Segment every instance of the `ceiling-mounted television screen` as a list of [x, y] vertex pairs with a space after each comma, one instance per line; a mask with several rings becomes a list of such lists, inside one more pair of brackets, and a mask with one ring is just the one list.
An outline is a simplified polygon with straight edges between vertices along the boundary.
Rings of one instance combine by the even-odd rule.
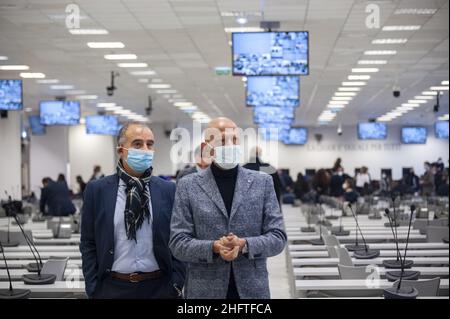
[[439, 121], [435, 123], [435, 134], [436, 138], [441, 139], [449, 139], [449, 121]]
[[45, 135], [46, 133], [46, 128], [45, 126], [41, 124], [41, 121], [40, 116], [35, 115], [33, 116], [29, 116], [28, 121], [29, 119], [29, 124], [33, 135]]
[[307, 143], [308, 137], [308, 129], [306, 128], [291, 128], [283, 141], [284, 144], [291, 145], [303, 145]]
[[361, 140], [383, 140], [387, 138], [387, 125], [384, 123], [378, 123], [375, 122], [371, 123], [359, 123], [358, 126], [358, 138]]
[[241, 32], [232, 34], [232, 63], [233, 75], [238, 76], [269, 76], [292, 75], [307, 75], [309, 72], [309, 35], [307, 31], [297, 31], [293, 32]]
[[103, 115], [97, 115], [93, 116], [86, 116], [86, 133], [89, 134], [110, 135], [115, 136], [118, 134], [119, 128], [119, 122], [118, 117], [114, 116], [107, 115], [101, 116]]
[[254, 107], [254, 123], [257, 124], [271, 123], [286, 124], [292, 124], [295, 118], [295, 109], [291, 107]]
[[403, 127], [401, 131], [401, 133], [402, 143], [407, 144], [426, 144], [427, 140], [427, 128], [425, 127]]
[[288, 134], [291, 127], [291, 126], [287, 124], [265, 123], [260, 125], [258, 130], [264, 140], [278, 141], [282, 141], [286, 139]]
[[246, 94], [246, 102], [247, 106], [266, 106], [289, 107], [298, 107], [300, 103], [299, 95], [300, 85], [300, 78], [293, 76], [277, 76], [275, 77], [265, 76], [259, 77], [250, 77], [247, 79]]
[[22, 80], [8, 80], [0, 79], [0, 110], [22, 110], [23, 108]]
[[41, 124], [46, 125], [75, 125], [79, 124], [80, 118], [80, 105], [79, 101], [40, 101], [40, 112]]

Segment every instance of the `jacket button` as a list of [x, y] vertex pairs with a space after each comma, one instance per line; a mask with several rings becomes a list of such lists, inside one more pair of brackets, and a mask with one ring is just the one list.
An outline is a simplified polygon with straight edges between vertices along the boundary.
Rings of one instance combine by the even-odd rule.
[[106, 269], [106, 273], [110, 273], [111, 271], [111, 269]]
[[114, 254], [114, 250], [112, 249], [108, 251], [110, 252], [109, 253], [112, 255]]

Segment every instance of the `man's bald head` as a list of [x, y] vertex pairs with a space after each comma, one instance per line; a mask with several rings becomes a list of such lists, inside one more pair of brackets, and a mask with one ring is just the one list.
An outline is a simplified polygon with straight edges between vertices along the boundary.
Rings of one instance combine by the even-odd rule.
[[231, 119], [224, 117], [220, 117], [214, 119], [210, 121], [207, 128], [205, 132], [205, 141], [216, 146], [231, 144], [238, 144], [238, 130], [237, 126]]
[[218, 129], [221, 131], [223, 131], [228, 128], [233, 129], [237, 128], [237, 126], [231, 119], [224, 117], [220, 117], [210, 121], [208, 125], [208, 128], [213, 128]]

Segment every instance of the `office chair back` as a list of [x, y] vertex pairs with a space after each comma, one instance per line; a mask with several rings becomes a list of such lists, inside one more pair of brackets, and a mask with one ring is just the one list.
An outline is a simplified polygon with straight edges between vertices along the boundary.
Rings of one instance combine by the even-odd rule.
[[443, 238], [448, 237], [449, 237], [449, 227], [437, 226], [428, 226], [427, 229], [427, 242], [442, 242]]
[[335, 247], [339, 247], [340, 245], [339, 241], [336, 236], [332, 235], [323, 235], [323, 240], [326, 246]]
[[339, 274], [341, 279], [354, 280], [365, 280], [370, 274], [370, 272], [366, 272], [367, 267], [365, 266], [356, 266], [358, 267], [353, 266], [349, 266], [338, 264]]
[[46, 262], [44, 264], [42, 268], [42, 273], [45, 274], [52, 274], [56, 276], [56, 281], [63, 281], [67, 263], [69, 259], [68, 257], [62, 258], [57, 258], [57, 259], [50, 257], [50, 259]]
[[339, 258], [337, 253], [336, 250], [337, 247], [333, 246], [326, 246], [326, 248], [328, 252], [329, 257], [332, 258]]
[[[408, 286], [416, 288], [418, 290], [419, 294], [418, 296], [427, 296], [425, 297], [434, 296], [439, 296], [440, 279], [438, 276], [437, 278], [422, 280], [402, 280], [402, 287]], [[394, 287], [398, 286], [399, 281], [394, 282]]]
[[336, 248], [337, 257], [339, 258], [339, 264], [347, 266], [353, 266], [353, 261], [351, 257], [346, 248], [342, 247], [338, 248]]

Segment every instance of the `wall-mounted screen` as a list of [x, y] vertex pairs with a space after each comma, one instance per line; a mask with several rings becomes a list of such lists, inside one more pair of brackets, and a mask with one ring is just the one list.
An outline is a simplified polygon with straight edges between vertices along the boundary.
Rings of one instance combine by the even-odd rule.
[[45, 126], [41, 124], [41, 121], [40, 116], [35, 116], [29, 116], [28, 121], [29, 119], [29, 124], [33, 135], [45, 135], [46, 131], [46, 130]]
[[114, 116], [105, 115], [105, 116], [98, 115], [94, 116], [86, 116], [86, 130], [87, 134], [111, 135], [116, 136], [119, 130], [119, 124], [118, 117]]
[[22, 80], [4, 80], [0, 79], [0, 110], [23, 110], [22, 85]]
[[79, 124], [80, 118], [80, 105], [79, 101], [42, 101], [40, 104], [40, 112], [41, 124], [46, 125], [75, 125]]
[[271, 123], [288, 124], [292, 124], [295, 118], [295, 109], [291, 107], [282, 107], [284, 108], [276, 107], [254, 107], [254, 123], [257, 124]]
[[232, 34], [233, 75], [242, 76], [256, 76], [299, 75], [307, 75], [309, 72], [309, 34], [305, 31], [298, 31], [296, 32], [241, 32]]
[[303, 145], [307, 143], [308, 137], [308, 129], [306, 128], [291, 128], [288, 134], [283, 141], [284, 144], [291, 145]]
[[270, 77], [268, 76], [263, 76], [259, 77], [250, 77], [247, 79], [246, 94], [246, 102], [247, 106], [266, 106], [289, 107], [298, 107], [300, 103], [299, 95], [300, 83], [299, 77], [285, 76]]
[[441, 139], [449, 139], [449, 121], [439, 121], [435, 123], [435, 134], [436, 138]]
[[358, 138], [361, 140], [383, 140], [387, 138], [387, 125], [384, 123], [378, 123], [374, 122], [376, 123], [359, 123], [358, 126]]
[[290, 129], [290, 125], [287, 125], [283, 124], [283, 125], [272, 123], [266, 123], [261, 125], [260, 125], [258, 130], [259, 132], [262, 136], [264, 140], [278, 141], [282, 141], [286, 139]]
[[402, 143], [407, 144], [425, 144], [427, 140], [427, 128], [423, 127], [403, 127], [401, 132], [402, 142]]

